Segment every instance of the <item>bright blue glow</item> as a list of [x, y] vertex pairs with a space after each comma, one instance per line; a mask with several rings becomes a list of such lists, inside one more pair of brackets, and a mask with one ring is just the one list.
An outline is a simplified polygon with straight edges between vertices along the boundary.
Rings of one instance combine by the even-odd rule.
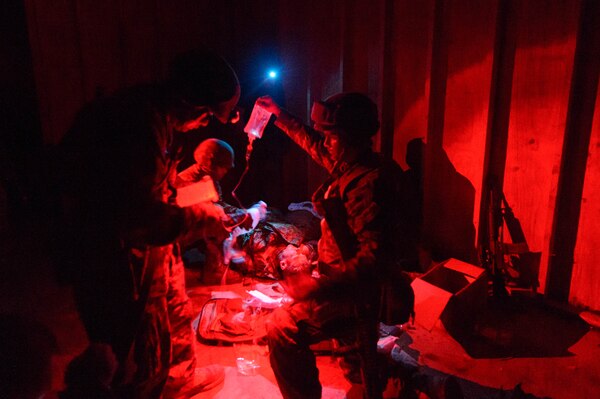
[[273, 70], [268, 71], [268, 74], [267, 74], [269, 78], [274, 79], [277, 77], [277, 71]]

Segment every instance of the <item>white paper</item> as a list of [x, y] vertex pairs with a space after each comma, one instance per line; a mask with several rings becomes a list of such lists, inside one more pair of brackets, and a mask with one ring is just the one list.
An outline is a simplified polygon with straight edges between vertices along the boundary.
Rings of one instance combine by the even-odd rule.
[[272, 298], [257, 290], [249, 290], [251, 291], [247, 291], [247, 293], [261, 300], [262, 302], [267, 303], [277, 303], [280, 301], [277, 299]]
[[201, 181], [177, 189], [176, 204], [181, 207], [189, 206], [203, 202], [215, 202], [219, 200], [219, 197], [212, 180], [209, 176], [205, 176]]

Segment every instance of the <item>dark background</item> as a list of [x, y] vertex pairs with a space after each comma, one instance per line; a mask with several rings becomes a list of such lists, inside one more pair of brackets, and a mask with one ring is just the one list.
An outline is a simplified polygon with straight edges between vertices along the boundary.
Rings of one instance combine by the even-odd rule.
[[[161, 78], [172, 55], [203, 43], [222, 51], [239, 73], [243, 92], [241, 104], [249, 114], [255, 97], [270, 93], [294, 113], [307, 120], [311, 102], [345, 89], [366, 92], [379, 104], [383, 126], [375, 146], [398, 161], [406, 170], [406, 145], [411, 139], [423, 137], [431, 148], [443, 150], [453, 174], [462, 176], [460, 185], [447, 184], [427, 157], [425, 203], [426, 225], [439, 225], [441, 214], [452, 222], [455, 214], [471, 219], [482, 241], [486, 236], [488, 190], [491, 180], [501, 187], [521, 223], [531, 251], [541, 252], [540, 287], [550, 297], [579, 306], [600, 310], [598, 257], [600, 253], [598, 222], [600, 215], [600, 129], [598, 119], [599, 5], [594, 0], [426, 0], [368, 0], [144, 1], [8, 0], [0, 4], [0, 176], [2, 180], [1, 219], [2, 235], [42, 219], [48, 212], [45, 161], [81, 106], [100, 92], [108, 93], [131, 84]], [[261, 198], [274, 207], [285, 208], [289, 202], [307, 200], [324, 173], [273, 127], [255, 145], [249, 172], [238, 192], [246, 206]], [[236, 170], [224, 184], [228, 193], [244, 168], [245, 137], [239, 124], [236, 128], [195, 132], [185, 139], [195, 142], [212, 135], [224, 138], [234, 146], [238, 157]], [[281, 80], [269, 84], [263, 75], [272, 64], [280, 69]], [[457, 231], [442, 231], [441, 240], [451, 240]]]

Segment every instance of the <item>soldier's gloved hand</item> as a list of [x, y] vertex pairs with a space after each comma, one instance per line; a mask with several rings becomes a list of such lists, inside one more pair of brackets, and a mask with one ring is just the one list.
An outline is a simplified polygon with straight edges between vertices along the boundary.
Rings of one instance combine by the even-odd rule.
[[255, 103], [257, 105], [272, 113], [278, 118], [281, 112], [281, 108], [270, 96], [266, 95], [258, 98]]
[[259, 201], [247, 210], [252, 219], [252, 228], [255, 228], [259, 221], [265, 220], [267, 213], [267, 205], [264, 201]]

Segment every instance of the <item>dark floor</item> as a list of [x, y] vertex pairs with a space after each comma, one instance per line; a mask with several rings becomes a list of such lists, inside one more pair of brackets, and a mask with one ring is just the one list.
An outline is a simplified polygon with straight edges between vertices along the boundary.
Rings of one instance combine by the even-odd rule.
[[[411, 347], [419, 353], [419, 362], [435, 372], [451, 374], [459, 378], [466, 398], [534, 398], [575, 399], [600, 397], [600, 331], [592, 328], [576, 315], [548, 306], [541, 300], [517, 295], [508, 302], [488, 307], [473, 333], [463, 337], [451, 337], [439, 321], [430, 331], [417, 323], [408, 332], [414, 341]], [[56, 283], [47, 261], [47, 249], [41, 234], [24, 229], [19, 233], [2, 229], [0, 240], [0, 312], [19, 312], [45, 323], [57, 337], [59, 353], [53, 360], [53, 389], [60, 390], [65, 367], [72, 357], [84, 349], [87, 343], [83, 329], [75, 311], [69, 289]], [[240, 376], [235, 369], [235, 360], [232, 347], [200, 345], [197, 350], [200, 364], [218, 363], [228, 367], [225, 382], [211, 391], [196, 396], [196, 398], [253, 398], [280, 398], [267, 357], [263, 355], [258, 376]], [[318, 363], [324, 388], [323, 398], [346, 398], [351, 387], [343, 378], [340, 370], [334, 359], [328, 356], [318, 356]], [[199, 285], [197, 272], [188, 271], [189, 294], [197, 311], [213, 289], [224, 289]]]
[[[454, 375], [458, 378], [466, 398], [566, 398], [600, 398], [600, 331], [591, 329], [589, 325], [574, 314], [550, 307], [539, 300], [516, 295], [502, 304], [491, 304], [473, 332], [465, 336], [451, 336], [439, 320], [430, 331], [417, 322], [406, 330], [414, 342], [409, 346], [418, 354], [420, 363], [428, 368], [430, 375]], [[235, 372], [234, 355], [231, 348], [200, 345], [199, 358], [203, 364], [218, 363], [231, 368], [223, 387], [197, 396], [197, 398], [279, 398], [267, 357], [263, 358], [260, 376], [254, 377], [241, 376]], [[318, 363], [324, 388], [323, 398], [346, 398], [350, 386], [343, 378], [340, 370], [332, 356], [318, 356]], [[198, 308], [212, 290], [222, 290], [224, 287], [207, 287], [198, 285], [195, 272], [188, 272], [188, 283], [194, 304]], [[232, 285], [227, 288], [237, 290], [238, 286]]]

